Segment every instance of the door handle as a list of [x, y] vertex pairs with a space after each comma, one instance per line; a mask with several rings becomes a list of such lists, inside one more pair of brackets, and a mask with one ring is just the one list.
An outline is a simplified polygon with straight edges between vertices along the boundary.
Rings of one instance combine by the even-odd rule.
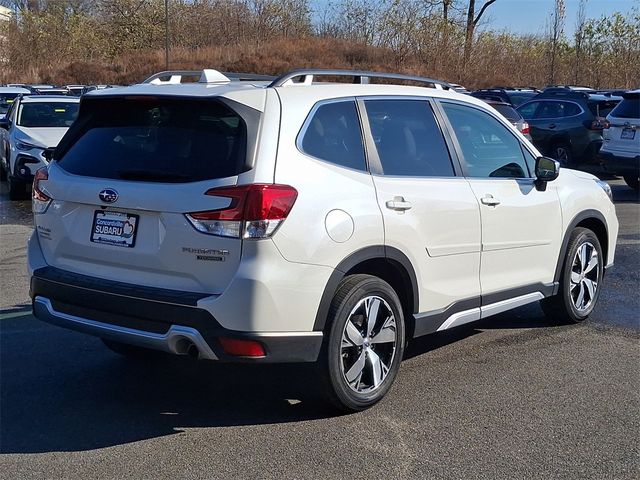
[[501, 203], [500, 201], [489, 194], [488, 194], [483, 197], [480, 200], [484, 205], [495, 206], [499, 205]]
[[556, 124], [549, 124], [548, 128], [553, 129], [557, 128], [556, 127]]
[[392, 210], [403, 212], [412, 208], [412, 203], [408, 202], [401, 196], [395, 196], [392, 201], [391, 199], [385, 203], [386, 207]]

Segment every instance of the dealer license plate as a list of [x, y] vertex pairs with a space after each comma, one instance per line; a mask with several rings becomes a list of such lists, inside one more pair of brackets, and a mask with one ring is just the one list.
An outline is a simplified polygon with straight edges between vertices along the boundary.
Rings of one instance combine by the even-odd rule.
[[95, 211], [90, 241], [96, 243], [107, 244], [117, 246], [133, 248], [135, 244], [137, 228], [139, 217], [138, 215], [119, 212], [107, 211]]
[[621, 133], [621, 139], [629, 139], [633, 140], [635, 137], [636, 130], [629, 128], [624, 128]]

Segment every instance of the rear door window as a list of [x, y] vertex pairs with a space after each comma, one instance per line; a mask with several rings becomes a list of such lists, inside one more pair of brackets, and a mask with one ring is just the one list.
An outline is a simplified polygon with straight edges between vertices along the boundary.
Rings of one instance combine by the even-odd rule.
[[424, 100], [366, 100], [365, 104], [372, 135], [374, 140], [384, 175], [424, 177], [449, 177], [455, 175], [451, 159], [442, 133], [428, 101]]
[[249, 169], [247, 162], [247, 129], [244, 119], [220, 101], [207, 99], [190, 100], [152, 97], [104, 98], [86, 101], [77, 126], [70, 132], [71, 140], [66, 139], [56, 155], [61, 167], [72, 174], [115, 179], [167, 182], [187, 182], [221, 178], [237, 175]]
[[299, 145], [301, 151], [316, 158], [333, 164], [362, 171], [366, 170], [365, 156], [359, 119], [354, 99], [345, 101], [335, 101], [321, 104], [313, 110], [304, 127]]

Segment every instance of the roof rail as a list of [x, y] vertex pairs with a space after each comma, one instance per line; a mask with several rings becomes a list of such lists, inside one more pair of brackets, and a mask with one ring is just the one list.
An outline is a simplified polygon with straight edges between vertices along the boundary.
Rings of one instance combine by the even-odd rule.
[[[312, 85], [315, 76], [342, 76], [353, 77], [353, 83], [362, 84], [368, 84], [371, 78], [387, 79], [396, 80], [409, 81], [431, 85], [437, 89], [450, 89], [451, 87], [449, 83], [425, 77], [389, 73], [368, 71], [350, 70], [316, 69], [298, 69], [284, 74], [273, 80], [269, 87], [282, 87], [297, 84]], [[298, 83], [293, 81], [297, 78], [302, 78]]]
[[272, 76], [247, 73], [233, 73], [221, 72], [211, 69], [205, 69], [200, 71], [192, 70], [172, 70], [159, 72], [145, 79], [142, 83], [161, 84], [178, 84], [185, 83], [182, 78], [186, 77], [199, 78], [198, 83], [227, 83], [231, 81], [273, 81], [276, 77]]

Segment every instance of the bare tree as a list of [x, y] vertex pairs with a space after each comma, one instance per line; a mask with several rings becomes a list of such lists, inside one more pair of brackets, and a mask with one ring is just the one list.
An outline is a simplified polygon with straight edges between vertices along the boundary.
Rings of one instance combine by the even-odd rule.
[[548, 41], [549, 45], [548, 49], [549, 55], [549, 73], [548, 80], [549, 84], [554, 84], [556, 80], [557, 60], [561, 41], [564, 33], [565, 11], [565, 4], [564, 0], [556, 0], [554, 9], [551, 15], [550, 22], [548, 26]]
[[586, 19], [586, 5], [588, 0], [580, 0], [576, 20], [574, 39], [575, 60], [574, 65], [574, 72], [573, 80], [574, 84], [578, 84], [579, 82], [582, 59], [583, 51], [583, 46], [585, 38], [585, 31], [587, 22]]
[[475, 16], [475, 6], [476, 8], [475, 0], [469, 0], [467, 13], [465, 37], [464, 52], [464, 59], [463, 64], [466, 68], [470, 55], [473, 42], [473, 38], [476, 27], [489, 6], [497, 0], [486, 0], [481, 7], [478, 14]]

